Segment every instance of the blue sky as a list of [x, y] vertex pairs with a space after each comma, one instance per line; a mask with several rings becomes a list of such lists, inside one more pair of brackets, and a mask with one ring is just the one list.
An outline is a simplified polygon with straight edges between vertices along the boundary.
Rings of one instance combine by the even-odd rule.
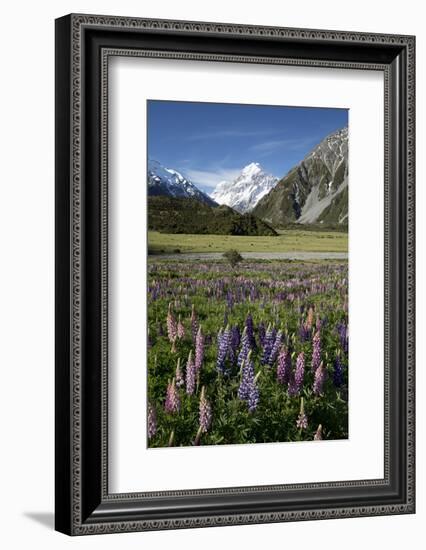
[[148, 156], [169, 168], [173, 168], [181, 172], [202, 190], [209, 194], [220, 181], [232, 179], [238, 175], [242, 168], [251, 162], [259, 162], [265, 171], [281, 178], [295, 165], [303, 159], [306, 154], [328, 134], [348, 124], [348, 111], [344, 109], [295, 107], [164, 101], [149, 100], [147, 105], [148, 115]]

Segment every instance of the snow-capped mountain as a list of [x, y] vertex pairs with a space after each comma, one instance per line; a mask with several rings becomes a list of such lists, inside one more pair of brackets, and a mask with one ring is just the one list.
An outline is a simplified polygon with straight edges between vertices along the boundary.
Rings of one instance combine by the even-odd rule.
[[348, 128], [344, 127], [326, 137], [296, 166], [283, 177], [270, 193], [265, 196], [257, 205], [253, 213], [265, 221], [275, 226], [285, 225], [289, 223], [343, 225], [348, 224]]
[[198, 200], [208, 205], [215, 206], [216, 204], [211, 198], [196, 187], [192, 182], [177, 171], [173, 169], [164, 167], [161, 163], [155, 160], [149, 159], [147, 175], [148, 191], [148, 196], [168, 196], [178, 198], [190, 198]]
[[267, 194], [277, 184], [278, 180], [275, 176], [265, 173], [259, 163], [253, 162], [243, 168], [237, 178], [232, 181], [223, 181], [218, 184], [215, 189], [210, 195], [213, 200], [219, 204], [224, 204], [229, 206], [241, 213], [251, 212], [261, 198]]

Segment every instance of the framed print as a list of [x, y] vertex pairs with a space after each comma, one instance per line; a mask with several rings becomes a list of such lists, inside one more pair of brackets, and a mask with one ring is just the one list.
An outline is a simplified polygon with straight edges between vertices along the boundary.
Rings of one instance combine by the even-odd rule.
[[414, 154], [415, 150], [414, 37], [404, 36], [71, 14], [56, 20], [56, 529], [69, 535], [414, 513]]

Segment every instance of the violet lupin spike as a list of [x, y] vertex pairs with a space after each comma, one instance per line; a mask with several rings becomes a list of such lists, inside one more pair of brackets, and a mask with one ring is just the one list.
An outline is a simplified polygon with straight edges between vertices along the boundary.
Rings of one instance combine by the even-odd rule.
[[169, 341], [173, 343], [177, 336], [177, 323], [172, 311], [172, 304], [170, 303], [168, 307], [167, 320], [167, 330]]
[[294, 372], [295, 373], [291, 372], [290, 377], [288, 384], [288, 394], [293, 397], [299, 395], [303, 385], [304, 377], [305, 363], [304, 356], [304, 352], [300, 352], [298, 356], [296, 362], [296, 367]]
[[250, 349], [249, 339], [247, 335], [247, 329], [245, 326], [241, 339], [241, 346], [240, 351], [238, 355], [237, 364], [240, 369], [241, 369], [242, 365], [246, 360]]
[[179, 394], [176, 387], [175, 378], [168, 384], [166, 395], [165, 406], [165, 412], [172, 414], [178, 413], [180, 409], [180, 399]]
[[205, 393], [205, 388], [203, 385], [201, 392], [199, 408], [199, 424], [202, 432], [206, 434], [211, 425], [212, 417], [212, 412], [210, 403], [207, 399]]
[[308, 425], [308, 421], [304, 408], [304, 399], [305, 398], [301, 397], [300, 409], [298, 417], [296, 421], [296, 424], [297, 428], [302, 429], [306, 429]]
[[274, 342], [272, 346], [268, 361], [268, 365], [272, 367], [277, 358], [278, 352], [283, 340], [283, 334], [282, 330], [279, 330], [276, 335], [275, 338]]
[[225, 364], [226, 358], [229, 352], [230, 338], [230, 331], [228, 325], [223, 332], [218, 334], [218, 346], [217, 361], [216, 365], [217, 371], [221, 373], [221, 374], [225, 374], [226, 370], [226, 366]]
[[259, 402], [260, 394], [258, 385], [257, 380], [260, 374], [260, 370], [257, 375], [253, 379], [249, 386], [247, 403], [249, 412], [251, 413], [255, 411]]
[[321, 361], [321, 343], [320, 332], [321, 331], [317, 330], [314, 335], [313, 340], [312, 365], [312, 372], [315, 372], [319, 366]]
[[241, 369], [241, 380], [238, 391], [238, 395], [239, 399], [246, 400], [248, 399], [251, 385], [252, 385], [254, 378], [254, 365], [251, 359], [251, 351], [249, 351], [247, 359], [243, 361]]
[[323, 388], [327, 375], [327, 371], [322, 361], [320, 365], [318, 368], [315, 372], [315, 375], [313, 387], [313, 393], [318, 396], [322, 394], [323, 392]]
[[157, 431], [157, 419], [156, 410], [152, 403], [148, 403], [147, 423], [148, 439], [151, 439], [156, 435]]
[[204, 356], [204, 350], [205, 340], [204, 336], [202, 332], [201, 326], [199, 326], [195, 342], [195, 370], [196, 372], [200, 371], [203, 362]]
[[343, 368], [340, 353], [337, 353], [335, 357], [334, 363], [333, 380], [334, 385], [338, 388], [338, 387], [342, 386], [343, 382]]
[[248, 343], [249, 341], [249, 346], [252, 350], [256, 349], [256, 344], [254, 334], [254, 329], [252, 316], [249, 312], [246, 318], [245, 325], [247, 333]]
[[268, 327], [266, 331], [264, 340], [263, 345], [263, 351], [262, 355], [261, 364], [264, 365], [268, 364], [270, 356], [272, 350], [273, 342], [274, 337], [273, 332], [271, 325], [268, 325]]
[[194, 362], [192, 356], [192, 350], [190, 350], [187, 362], [186, 369], [186, 391], [187, 395], [193, 395], [195, 388], [195, 373], [196, 375]]
[[283, 346], [281, 349], [278, 359], [277, 370], [277, 381], [281, 384], [288, 384], [290, 379], [291, 371], [291, 355], [287, 347]]

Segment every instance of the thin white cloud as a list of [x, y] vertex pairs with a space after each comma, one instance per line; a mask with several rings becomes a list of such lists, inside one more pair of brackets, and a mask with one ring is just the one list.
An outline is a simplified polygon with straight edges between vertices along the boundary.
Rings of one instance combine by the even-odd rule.
[[318, 142], [318, 138], [314, 137], [309, 138], [299, 138], [301, 139], [294, 138], [278, 140], [272, 140], [256, 144], [250, 147], [250, 150], [255, 152], [262, 156], [266, 156], [275, 152], [280, 149], [284, 150], [297, 151], [302, 150], [314, 145]]
[[195, 133], [187, 136], [186, 139], [188, 141], [193, 141], [213, 139], [220, 139], [228, 137], [258, 137], [272, 135], [278, 132], [275, 130], [249, 130], [227, 129], [212, 129], [204, 131]]
[[185, 173], [195, 185], [203, 187], [209, 189], [214, 189], [217, 185], [219, 183], [224, 180], [229, 181], [234, 179], [238, 176], [242, 169], [225, 169], [221, 168], [214, 171], [198, 170], [185, 169]]

